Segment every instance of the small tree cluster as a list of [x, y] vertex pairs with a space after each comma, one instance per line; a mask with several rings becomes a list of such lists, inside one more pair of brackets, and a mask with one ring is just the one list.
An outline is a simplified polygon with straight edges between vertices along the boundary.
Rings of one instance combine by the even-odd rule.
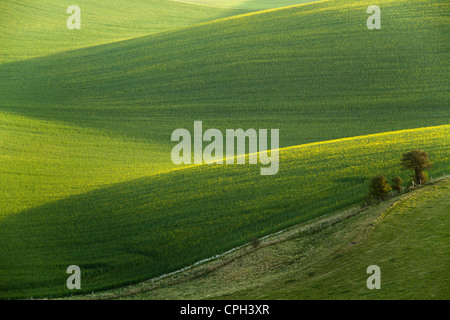
[[[428, 153], [422, 150], [416, 149], [403, 154], [401, 160], [401, 166], [406, 169], [414, 169], [413, 181], [418, 185], [425, 183], [427, 179], [427, 176], [424, 170], [433, 167], [428, 157]], [[373, 198], [382, 200], [387, 197], [389, 191], [394, 190], [399, 194], [403, 188], [403, 180], [398, 176], [392, 179], [392, 183], [390, 186], [384, 174], [379, 174], [371, 179], [369, 187], [370, 195]]]

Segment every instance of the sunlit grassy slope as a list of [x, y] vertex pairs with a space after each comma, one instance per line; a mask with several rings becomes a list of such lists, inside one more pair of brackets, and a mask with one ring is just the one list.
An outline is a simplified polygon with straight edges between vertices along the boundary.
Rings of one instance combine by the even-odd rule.
[[[150, 174], [173, 168], [170, 157], [172, 131], [181, 127], [192, 130], [193, 120], [203, 120], [204, 128], [279, 128], [281, 147], [365, 134], [449, 123], [447, 79], [448, 59], [446, 24], [443, 17], [449, 5], [430, 1], [397, 1], [380, 1], [384, 9], [382, 30], [370, 31], [365, 28], [367, 2], [330, 1], [234, 18], [177, 31], [40, 58], [0, 66], [0, 107], [2, 111], [1, 137], [4, 153], [1, 159], [0, 181], [4, 187], [0, 189], [2, 214], [19, 211], [24, 208], [90, 190], [97, 186]], [[56, 165], [50, 165], [46, 152], [51, 149], [60, 150], [53, 160]], [[135, 141], [133, 152], [123, 146], [126, 141]]]
[[[211, 273], [181, 283], [126, 296], [126, 299], [324, 299], [444, 299], [448, 300], [450, 296], [450, 273], [448, 257], [449, 248], [450, 182], [448, 179], [363, 211], [359, 215], [313, 233], [302, 232], [300, 237], [294, 235], [289, 240], [262, 247], [215, 270], [210, 265], [204, 267], [213, 269]], [[369, 265], [378, 265], [381, 270], [381, 290], [369, 290], [366, 286], [366, 280], [370, 275], [365, 272]], [[126, 290], [115, 290], [106, 294], [90, 295], [84, 298], [114, 297], [118, 298]], [[128, 289], [144, 289], [145, 284]]]
[[[0, 63], [14, 61], [51, 54], [60, 51], [154, 33], [170, 30], [201, 22], [241, 13], [244, 11], [202, 6], [196, 6], [168, 0], [126, 0], [93, 1], [81, 0], [74, 1], [46, 0], [35, 1], [29, 0], [2, 0], [0, 4]], [[66, 20], [71, 15], [66, 13], [67, 8], [74, 3], [81, 8], [81, 30], [69, 30], [66, 25]]]
[[[368, 176], [376, 173], [397, 174], [400, 154], [413, 148], [425, 148], [435, 165], [430, 175], [441, 174], [449, 168], [448, 125], [303, 146], [283, 150], [279, 173], [275, 176], [261, 177], [257, 166], [202, 166], [160, 174], [173, 168], [170, 157], [172, 131], [181, 127], [192, 130], [193, 120], [202, 120], [205, 128], [280, 128], [280, 145], [284, 147], [387, 131], [448, 124], [448, 24], [445, 19], [450, 5], [435, 1], [410, 0], [378, 1], [383, 8], [383, 30], [369, 31], [365, 26], [367, 1], [330, 1], [224, 19], [170, 32], [0, 65], [0, 209], [0, 259], [0, 297], [21, 297], [65, 294], [65, 268], [70, 264], [80, 264], [84, 273], [83, 292], [137, 281], [176, 269], [244, 242], [252, 237], [268, 233], [359, 201], [366, 194]], [[21, 58], [41, 55], [36, 48], [20, 50], [11, 42], [1, 42], [1, 46]], [[53, 44], [45, 44], [52, 52], [62, 49], [58, 39]], [[125, 8], [114, 12], [126, 15]]]
[[399, 160], [402, 152], [415, 148], [422, 148], [429, 152], [435, 167], [428, 173], [432, 176], [441, 175], [450, 165], [449, 126], [436, 127], [387, 133], [281, 149], [280, 170], [276, 176], [260, 176], [257, 165], [202, 165], [131, 181], [48, 204], [5, 217], [0, 222], [0, 240], [2, 267], [0, 271], [0, 298], [72, 294], [64, 287], [67, 265], [74, 264], [81, 267], [83, 280], [82, 293], [135, 282], [175, 270], [204, 258], [215, 255], [249, 240], [342, 208], [362, 200], [367, 193], [368, 177], [381, 172], [390, 177], [398, 174], [406, 180], [411, 173], [399, 169]]
[[[350, 243], [341, 242], [342, 246], [335, 252], [328, 252], [330, 256], [317, 265], [308, 265], [309, 272], [290, 273], [288, 276], [264, 286], [264, 290], [243, 290], [222, 298], [246, 299], [250, 298], [257, 299], [297, 299], [301, 298], [314, 299], [413, 299], [439, 299], [448, 300], [450, 296], [450, 273], [448, 256], [449, 244], [450, 186], [447, 182], [409, 197], [383, 212], [381, 218], [375, 222], [375, 227], [366, 238], [352, 238]], [[381, 268], [381, 290], [368, 290], [365, 284], [369, 275], [365, 272], [368, 266], [375, 264]], [[325, 246], [328, 239], [338, 245], [343, 230], [338, 230], [337, 235], [333, 229], [334, 239], [326, 231], [314, 239]]]
[[402, 129], [444, 124], [449, 122], [447, 79], [449, 55], [445, 17], [449, 4], [420, 0], [379, 1], [384, 10], [382, 30], [368, 30], [365, 25], [368, 1], [354, 2], [335, 0], [223, 20], [169, 33], [161, 34], [0, 66], [1, 109], [47, 120], [57, 120], [85, 127], [110, 130], [128, 137], [143, 139], [149, 142], [168, 143], [171, 132], [178, 127], [191, 128], [194, 120], [207, 121], [207, 126], [215, 128], [280, 128], [282, 146]]
[[166, 159], [159, 157], [164, 151], [170, 153], [168, 146], [155, 143], [151, 145], [138, 141], [91, 129], [69, 126], [62, 123], [39, 120], [0, 112], [0, 218], [4, 215], [18, 212], [25, 209], [64, 198], [73, 194], [78, 194], [113, 183], [122, 182], [169, 169]]

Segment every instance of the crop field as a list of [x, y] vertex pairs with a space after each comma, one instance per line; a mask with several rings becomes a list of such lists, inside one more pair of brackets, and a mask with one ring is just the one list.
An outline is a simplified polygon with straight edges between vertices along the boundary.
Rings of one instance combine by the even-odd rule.
[[[265, 128], [269, 125], [280, 130], [280, 146], [287, 146], [381, 132], [446, 124], [449, 118], [447, 84], [449, 50], [445, 50], [447, 36], [444, 18], [438, 19], [448, 6], [416, 1], [382, 1], [391, 16], [385, 19], [385, 32], [368, 34], [361, 26], [361, 12], [365, 13], [368, 1], [350, 5], [345, 1], [323, 2], [209, 23], [169, 33], [160, 34], [0, 66], [2, 110], [42, 119], [61, 121], [78, 126], [104, 130], [153, 143], [167, 143], [174, 128], [191, 128], [194, 120], [202, 119], [214, 128]], [[404, 18], [415, 20], [414, 29]]]
[[[247, 248], [245, 254], [237, 258], [229, 257], [224, 260], [224, 266], [218, 268], [212, 263], [198, 267], [213, 270], [191, 279], [187, 273], [188, 281], [180, 281], [180, 276], [170, 285], [168, 280], [158, 286], [150, 282], [86, 296], [79, 298], [100, 299], [183, 299], [187, 300], [212, 299], [250, 300], [269, 299], [386, 299], [394, 300], [413, 299], [449, 299], [448, 237], [449, 219], [450, 183], [448, 179], [367, 209], [357, 215], [306, 235], [302, 228], [294, 228], [287, 239], [270, 239], [255, 250]], [[366, 268], [374, 263], [383, 269], [381, 290], [368, 290], [364, 285], [367, 279]], [[326, 218], [318, 221], [324, 222]]]
[[380, 134], [293, 147], [280, 150], [280, 171], [275, 177], [259, 175], [258, 166], [239, 166], [201, 165], [132, 181], [33, 208], [5, 218], [1, 222], [0, 234], [3, 265], [0, 274], [8, 297], [41, 296], [68, 293], [61, 285], [66, 277], [63, 266], [68, 260], [84, 269], [83, 278], [87, 284], [81, 291], [86, 292], [142, 280], [179, 269], [186, 265], [217, 254], [250, 240], [362, 201], [366, 194], [368, 178], [376, 171], [391, 177], [400, 174], [406, 181], [411, 173], [400, 170], [398, 161], [403, 151], [416, 147], [428, 150], [435, 166], [430, 175], [441, 175], [450, 164], [449, 126], [436, 127]]
[[[243, 290], [234, 294], [216, 297], [222, 299], [322, 299], [331, 297], [335, 299], [433, 299], [447, 300], [450, 298], [449, 283], [448, 239], [450, 194], [448, 181], [408, 197], [387, 209], [373, 222], [375, 226], [364, 238], [359, 234], [347, 243], [338, 241], [343, 237], [342, 232], [351, 232], [350, 228], [359, 228], [352, 220], [345, 230], [340, 226], [331, 231], [331, 236], [328, 230], [315, 236], [312, 240], [325, 246], [330, 246], [330, 242], [336, 241], [335, 245], [342, 246], [337, 252], [328, 251], [329, 257], [316, 265], [312, 265], [310, 270], [296, 273], [292, 272], [283, 279], [278, 279], [262, 290]], [[383, 276], [382, 290], [368, 290], [360, 284], [366, 281], [365, 273], [367, 266], [375, 262], [387, 272]]]
[[47, 0], [38, 2], [30, 0], [17, 1], [13, 0], [4, 0], [0, 5], [0, 34], [2, 38], [2, 44], [0, 48], [0, 63], [9, 62], [47, 55], [57, 52], [135, 37], [166, 31], [245, 12], [244, 11], [204, 6], [200, 7], [184, 3], [162, 0], [136, 0], [122, 1], [118, 0], [95, 2], [84, 0], [79, 0], [75, 2], [83, 10], [83, 28], [74, 33], [66, 27], [66, 20], [68, 16], [66, 12], [67, 7], [75, 3], [69, 1]]
[[[65, 24], [68, 3], [54, 0], [32, 1], [5, 1], [0, 3], [0, 211], [0, 298], [56, 297], [74, 294], [65, 287], [67, 265], [81, 266], [83, 282], [82, 293], [117, 287], [171, 272], [257, 238], [361, 202], [367, 195], [370, 176], [382, 173], [390, 179], [398, 174], [409, 184], [411, 173], [400, 169], [401, 153], [419, 148], [427, 151], [433, 164], [427, 175], [437, 177], [450, 172], [450, 120], [448, 81], [450, 55], [448, 15], [450, 4], [442, 1], [410, 0], [379, 0], [377, 4], [383, 8], [382, 30], [366, 30], [368, 0], [277, 1], [277, 10], [272, 1], [158, 0], [108, 1], [107, 5], [81, 0], [82, 29], [69, 31]], [[280, 129], [280, 168], [275, 176], [261, 176], [259, 165], [173, 165], [171, 134], [177, 128], [193, 129], [193, 122], [202, 120], [204, 129]]]
[[0, 217], [14, 213], [75, 194], [79, 194], [89, 191], [94, 188], [147, 176], [151, 172], [161, 172], [169, 170], [168, 166], [164, 166], [164, 159], [156, 157], [165, 148], [170, 155], [170, 149], [166, 146], [148, 144], [134, 140], [103, 133], [94, 130], [70, 126], [61, 123], [38, 120], [0, 112], [0, 166], [1, 170], [0, 189], [1, 198], [0, 205]]

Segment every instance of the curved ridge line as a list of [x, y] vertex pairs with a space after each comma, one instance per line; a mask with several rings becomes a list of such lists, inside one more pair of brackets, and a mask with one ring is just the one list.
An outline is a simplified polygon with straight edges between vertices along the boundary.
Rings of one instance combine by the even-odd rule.
[[[269, 12], [287, 9], [297, 7], [316, 4], [331, 1], [329, 0], [320, 0], [311, 2], [294, 5], [286, 6], [277, 8], [267, 9], [234, 15], [227, 17], [212, 20], [198, 23], [182, 27], [177, 28], [164, 31], [145, 34], [143, 35], [126, 38], [104, 42], [79, 47], [60, 51], [51, 53], [47, 55], [37, 56], [22, 60], [2, 63], [0, 60], [0, 66], [34, 60], [34, 59], [47, 58], [60, 54], [62, 54], [79, 51], [80, 50], [85, 50], [90, 48], [94, 48], [106, 45], [118, 43], [154, 36], [174, 33], [211, 24], [217, 23], [234, 19], [237, 19], [255, 15], [262, 14]], [[231, 7], [227, 9], [233, 10]], [[235, 11], [240, 9], [234, 9]]]
[[[238, 8], [231, 6], [224, 6], [207, 4], [203, 3], [191, 2], [188, 0], [171, 0], [169, 1], [176, 2], [186, 4], [201, 6], [211, 7], [215, 8], [226, 9], [246, 10], [248, 10], [246, 9]], [[311, 0], [313, 1], [303, 3], [284, 6], [274, 8], [264, 9], [248, 9], [252, 11], [253, 12], [258, 12], [262, 11], [275, 9], [286, 8], [301, 5], [311, 4], [317, 2], [330, 1], [328, 0]]]
[[[312, 5], [325, 2], [329, 2], [331, 0], [317, 0], [317, 1], [298, 4], [280, 7], [268, 9], [259, 10], [245, 13], [231, 16], [217, 19], [196, 24], [190, 26], [184, 27], [177, 29], [178, 30], [186, 29], [205, 25], [212, 24], [225, 21], [236, 19], [238, 19], [250, 16], [262, 14], [289, 9], [297, 7], [307, 6], [308, 5]], [[172, 31], [177, 31], [175, 30], [169, 30]], [[232, 9], [234, 8], [229, 8]]]
[[[297, 145], [293, 146], [284, 147], [276, 149], [269, 149], [265, 151], [262, 151], [235, 156], [233, 157], [223, 158], [222, 161], [229, 159], [235, 159], [252, 155], [258, 155], [261, 153], [272, 151], [284, 151], [294, 149], [305, 148], [319, 145], [337, 143], [337, 142], [353, 140], [362, 139], [372, 137], [382, 136], [401, 133], [418, 131], [428, 129], [446, 128], [447, 126], [450, 130], [450, 124], [445, 124], [447, 125], [442, 125], [417, 128], [383, 132], [379, 133], [364, 135], [342, 138], [328, 140]], [[187, 169], [205, 165], [213, 164], [216, 162], [204, 162], [206, 163], [190, 165], [178, 168], [164, 172], [158, 173], [161, 174], [168, 173], [173, 171]]]

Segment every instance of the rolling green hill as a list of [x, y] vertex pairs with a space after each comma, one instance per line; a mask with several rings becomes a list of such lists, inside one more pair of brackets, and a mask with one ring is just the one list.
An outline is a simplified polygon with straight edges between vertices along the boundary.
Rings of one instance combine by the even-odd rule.
[[[283, 299], [328, 299], [437, 299], [446, 300], [450, 299], [449, 264], [448, 258], [449, 244], [448, 240], [449, 232], [450, 185], [448, 181], [405, 198], [383, 212], [379, 218], [374, 222], [375, 226], [366, 237], [359, 235], [348, 243], [343, 242], [337, 243], [337, 251], [328, 251], [329, 257], [321, 259], [321, 264], [308, 266], [308, 272], [292, 272], [282, 281], [278, 279], [269, 286], [264, 286], [265, 290], [256, 289], [237, 291], [235, 294], [219, 297], [223, 299], [269, 299], [277, 297]], [[368, 290], [365, 286], [367, 277], [366, 268], [373, 263], [381, 268], [382, 281], [380, 290]], [[326, 232], [318, 235], [314, 240], [327, 246], [325, 238], [335, 240], [352, 227], [351, 221], [345, 230], [332, 230], [332, 237]], [[287, 249], [295, 250], [295, 246]]]
[[53, 202], [5, 217], [0, 222], [0, 243], [2, 259], [0, 298], [32, 297], [72, 294], [64, 287], [67, 265], [74, 264], [81, 267], [83, 280], [82, 293], [136, 282], [176, 270], [200, 260], [223, 252], [250, 240], [340, 209], [361, 201], [367, 193], [368, 177], [380, 172], [392, 177], [399, 174], [406, 180], [411, 173], [399, 170], [399, 160], [402, 152], [418, 147], [428, 151], [434, 164], [431, 176], [441, 174], [450, 166], [448, 137], [450, 126], [436, 127], [380, 134], [280, 149], [280, 172], [275, 176], [260, 176], [258, 166], [201, 165], [123, 183], [99, 190]]
[[447, 83], [449, 53], [444, 13], [448, 8], [447, 4], [436, 5], [431, 1], [383, 1], [379, 3], [386, 11], [382, 30], [369, 31], [365, 26], [367, 1], [353, 3], [337, 0], [305, 5], [211, 22], [186, 29], [35, 59], [0, 66], [2, 110], [47, 120], [58, 120], [78, 126], [106, 130], [129, 137], [143, 139], [150, 143], [167, 143], [172, 131], [179, 127], [191, 127], [194, 120], [202, 119], [215, 128], [279, 128], [281, 133], [281, 147], [373, 133], [445, 124], [449, 121]]
[[147, 176], [151, 172], [163, 172], [169, 169], [161, 158], [156, 157], [164, 150], [171, 151], [167, 145], [150, 144], [109, 134], [100, 131], [71, 126], [55, 121], [46, 121], [0, 112], [0, 218], [5, 215], [12, 214], [75, 194], [85, 193], [99, 187]]
[[[186, 274], [188, 281], [180, 281], [184, 276], [179, 274], [175, 280], [181, 283], [170, 285], [147, 283], [102, 293], [80, 297], [86, 299], [195, 299], [365, 299], [442, 299], [449, 300], [450, 294], [448, 251], [450, 184], [447, 180], [365, 210], [355, 216], [313, 232], [307, 232], [308, 228], [314, 229], [312, 224], [290, 230], [286, 239], [283, 234], [265, 240], [257, 250], [244, 249], [244, 256], [223, 258], [221, 262], [211, 262], [191, 271], [192, 275]], [[367, 290], [366, 281], [369, 276], [366, 272], [367, 266], [376, 264], [381, 268], [381, 290]], [[190, 278], [198, 272], [211, 271], [200, 277]], [[327, 225], [324, 219], [317, 222]], [[165, 279], [164, 283], [170, 283], [170, 279]]]
[[[91, 190], [96, 187], [173, 169], [170, 157], [172, 131], [180, 127], [192, 129], [193, 120], [203, 120], [205, 128], [279, 128], [281, 147], [373, 133], [449, 123], [447, 80], [448, 58], [446, 24], [442, 16], [448, 5], [425, 1], [387, 1], [380, 3], [387, 10], [382, 30], [372, 32], [364, 28], [366, 2], [329, 1], [222, 20], [168, 33], [154, 35], [0, 66], [0, 106], [3, 118], [1, 143], [10, 150], [1, 158], [1, 182], [8, 187], [1, 189], [3, 214]], [[43, 144], [49, 149], [61, 150], [53, 159], [57, 165], [48, 166]], [[127, 141], [134, 141], [134, 153], [122, 147]], [[53, 177], [42, 186], [37, 179]], [[407, 20], [414, 19], [414, 28]], [[125, 165], [128, 171], [120, 173]]]
[[[434, 165], [429, 175], [439, 175], [449, 170], [448, 51], [448, 4], [435, 1], [412, 0], [378, 1], [383, 8], [382, 30], [370, 31], [365, 27], [367, 1], [331, 0], [304, 5], [211, 20], [240, 12], [168, 1], [136, 1], [131, 9], [116, 10], [119, 1], [111, 1], [111, 21], [125, 21], [111, 31], [97, 10], [94, 14], [99, 22], [85, 32], [97, 33], [75, 42], [55, 34], [51, 21], [35, 22], [51, 34], [22, 37], [31, 43], [23, 46], [13, 38], [1, 44], [8, 62], [0, 65], [0, 298], [65, 295], [65, 269], [70, 264], [79, 264], [83, 271], [83, 292], [124, 285], [172, 271], [260, 236], [358, 202], [365, 196], [368, 178], [375, 173], [410, 175], [399, 171], [398, 161], [403, 152], [418, 147], [429, 152]], [[177, 167], [172, 164], [170, 135], [177, 127], [192, 130], [193, 120], [202, 120], [205, 128], [280, 128], [281, 161], [279, 174], [272, 177], [260, 177], [258, 166], [211, 166]], [[148, 23], [139, 4], [155, 9], [154, 16], [169, 15], [174, 19], [162, 19], [160, 24], [134, 29], [136, 21]], [[57, 51], [135, 36], [171, 29], [167, 32], [64, 52]], [[186, 19], [180, 19], [179, 6], [183, 6]], [[11, 22], [8, 32], [22, 27]], [[181, 29], [177, 28], [202, 21], [209, 21]], [[49, 18], [59, 20], [49, 8]], [[18, 6], [18, 1], [1, 5]], [[25, 10], [15, 11], [31, 17]]]
[[[3, 0], [0, 4], [0, 63], [15, 61], [52, 54], [61, 51], [151, 34], [179, 28], [198, 23], [241, 13], [244, 11], [192, 5], [168, 0], [129, 0], [125, 1], [115, 0], [93, 2], [85, 0], [71, 1], [49, 0], [42, 0], [38, 2], [30, 0]], [[66, 20], [71, 15], [66, 13], [67, 8], [74, 4], [80, 7], [82, 25], [80, 30], [69, 30], [66, 26]]]

